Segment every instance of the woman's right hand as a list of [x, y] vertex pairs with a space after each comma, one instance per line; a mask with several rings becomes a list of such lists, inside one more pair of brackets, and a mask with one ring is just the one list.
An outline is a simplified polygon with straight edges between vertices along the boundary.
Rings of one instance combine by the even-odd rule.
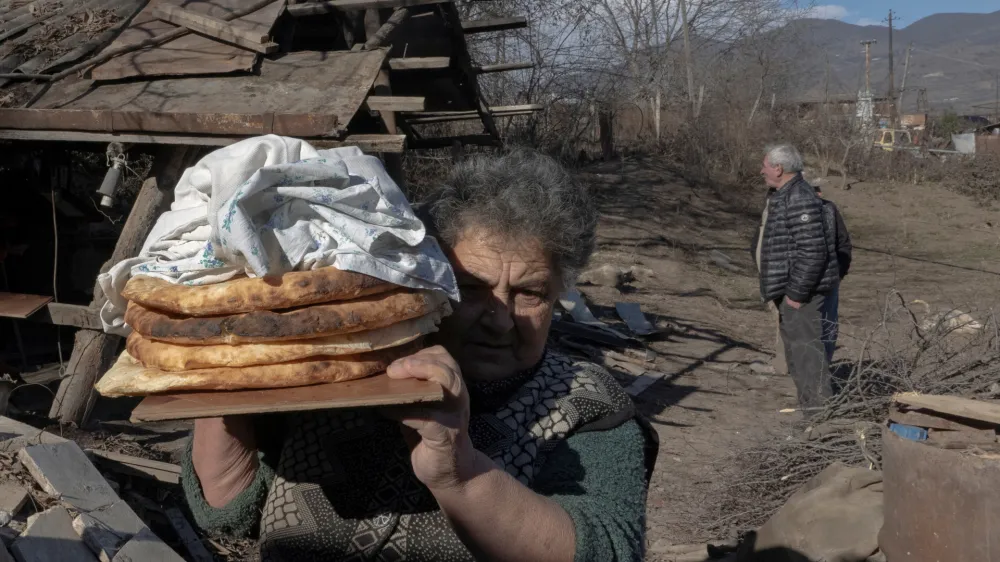
[[192, 462], [206, 501], [211, 507], [222, 508], [253, 483], [258, 466], [257, 448], [251, 416], [228, 416], [227, 417], [195, 419], [192, 449]]

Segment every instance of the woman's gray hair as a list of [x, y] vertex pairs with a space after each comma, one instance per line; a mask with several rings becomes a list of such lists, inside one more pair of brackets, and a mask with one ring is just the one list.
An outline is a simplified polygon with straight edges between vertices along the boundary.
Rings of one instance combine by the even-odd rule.
[[528, 149], [516, 149], [500, 155], [479, 155], [470, 157], [455, 166], [443, 184], [429, 194], [418, 206], [428, 228], [447, 245], [454, 246], [465, 231], [478, 229], [506, 237], [537, 239], [543, 246], [565, 287], [572, 287], [579, 273], [586, 265], [594, 248], [597, 219], [596, 209], [586, 189], [576, 181], [568, 171], [552, 158]]
[[785, 172], [797, 173], [802, 171], [804, 167], [802, 157], [798, 150], [793, 146], [789, 144], [778, 144], [767, 147], [767, 158], [772, 166], [781, 166]]

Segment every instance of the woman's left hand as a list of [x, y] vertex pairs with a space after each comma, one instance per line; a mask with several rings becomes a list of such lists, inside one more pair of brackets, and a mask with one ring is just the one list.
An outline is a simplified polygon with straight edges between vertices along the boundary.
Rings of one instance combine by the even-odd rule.
[[400, 422], [404, 427], [404, 432], [411, 449], [411, 462], [415, 474], [431, 491], [459, 487], [474, 475], [477, 454], [468, 435], [470, 411], [468, 394], [458, 364], [442, 346], [435, 346], [394, 362], [387, 368], [387, 375], [394, 379], [416, 379], [436, 382], [444, 388], [444, 402], [423, 406], [392, 408], [384, 411], [385, 415]]

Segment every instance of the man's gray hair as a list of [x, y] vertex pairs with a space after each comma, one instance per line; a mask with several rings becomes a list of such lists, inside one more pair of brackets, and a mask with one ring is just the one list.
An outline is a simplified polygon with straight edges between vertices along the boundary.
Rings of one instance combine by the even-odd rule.
[[597, 215], [595, 207], [586, 189], [576, 181], [568, 171], [552, 158], [528, 149], [516, 149], [500, 155], [477, 155], [455, 165], [446, 181], [421, 202], [421, 215], [425, 217], [427, 225], [446, 245], [454, 246], [465, 232], [479, 230], [506, 237], [536, 239], [541, 243], [565, 287], [572, 287], [578, 274], [586, 265], [595, 246]]
[[802, 171], [804, 167], [802, 157], [798, 150], [790, 144], [778, 144], [767, 147], [767, 158], [772, 167], [780, 165], [786, 173], [797, 173]]

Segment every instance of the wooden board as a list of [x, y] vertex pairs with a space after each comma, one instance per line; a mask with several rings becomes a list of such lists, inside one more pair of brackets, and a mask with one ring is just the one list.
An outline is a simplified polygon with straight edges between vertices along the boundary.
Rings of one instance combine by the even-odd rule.
[[[96, 80], [113, 80], [141, 76], [177, 76], [197, 74], [217, 74], [252, 70], [259, 55], [255, 52], [192, 33], [152, 48], [139, 50], [116, 57], [105, 63], [94, 68], [91, 75]], [[133, 20], [129, 26], [106, 50], [116, 49], [176, 29], [175, 25], [158, 19], [153, 13], [159, 5], [171, 3], [166, 0], [152, 0]], [[285, 7], [285, 0], [278, 0], [253, 13], [232, 21], [246, 29], [268, 35]], [[246, 4], [243, 0], [186, 0], [183, 4], [184, 9], [219, 19], [238, 11]]]
[[0, 292], [0, 317], [4, 317], [24, 319], [40, 309], [52, 300], [52, 297], [46, 296], [14, 293], [4, 292]]
[[894, 396], [894, 401], [899, 404], [903, 404], [912, 408], [927, 410], [964, 418], [996, 424], [1000, 424], [1000, 403], [968, 399], [954, 396], [936, 395], [924, 395], [913, 393], [902, 393]]
[[154, 9], [153, 14], [157, 18], [175, 25], [186, 27], [192, 31], [263, 54], [269, 54], [277, 51], [279, 46], [275, 43], [268, 43], [268, 33], [243, 27], [236, 24], [187, 10], [174, 5], [161, 3]]
[[[77, 131], [33, 130], [0, 130], [0, 140], [22, 140], [52, 142], [88, 142], [105, 144], [115, 142], [135, 144], [207, 146], [227, 146], [248, 137], [196, 136], [185, 136], [169, 134], [148, 135], [144, 134], [130, 134], [96, 133]], [[368, 134], [349, 135], [342, 140], [301, 138], [318, 149], [325, 149], [346, 146], [356, 146], [366, 153], [379, 152], [402, 153], [406, 148], [406, 135]]]
[[386, 49], [372, 51], [296, 52], [265, 60], [258, 75], [203, 77], [198, 79], [166, 78], [157, 80], [96, 84], [88, 80], [58, 82], [33, 106], [39, 109], [60, 110], [45, 113], [28, 109], [0, 111], [0, 128], [21, 129], [71, 130], [109, 133], [146, 132], [256, 135], [270, 133], [299, 137], [341, 137], [371, 88], [386, 56]]
[[526, 18], [519, 16], [512, 17], [474, 20], [467, 20], [461, 22], [462, 31], [467, 34], [476, 33], [502, 31], [506, 30], [519, 29], [527, 27], [527, 22]]
[[131, 422], [212, 417], [228, 415], [396, 405], [442, 401], [444, 396], [443, 390], [437, 383], [413, 380], [394, 380], [384, 374], [353, 381], [289, 388], [260, 390], [190, 392], [146, 397], [132, 412]]

